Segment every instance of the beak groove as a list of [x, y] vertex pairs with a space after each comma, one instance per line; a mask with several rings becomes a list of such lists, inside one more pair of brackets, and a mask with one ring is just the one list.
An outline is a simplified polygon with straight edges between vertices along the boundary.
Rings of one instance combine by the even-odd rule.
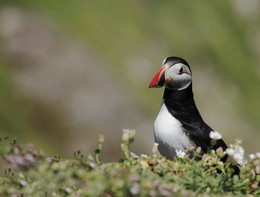
[[151, 81], [149, 87], [150, 88], [158, 88], [163, 86], [165, 81], [164, 77], [166, 66], [163, 66], [155, 75]]

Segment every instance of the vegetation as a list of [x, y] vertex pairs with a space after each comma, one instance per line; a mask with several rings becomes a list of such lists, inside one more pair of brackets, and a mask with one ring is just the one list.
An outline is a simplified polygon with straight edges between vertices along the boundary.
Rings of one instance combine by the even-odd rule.
[[153, 156], [149, 157], [145, 155], [138, 156], [130, 152], [129, 148], [134, 139], [134, 132], [124, 131], [121, 144], [125, 157], [118, 162], [108, 163], [100, 163], [99, 158], [104, 140], [104, 136], [99, 136], [98, 147], [95, 152], [96, 158], [96, 162], [91, 155], [87, 156], [82, 155], [80, 151], [75, 152], [72, 158], [49, 157], [38, 151], [30, 144], [25, 148], [17, 144], [16, 140], [11, 141], [6, 138], [1, 138], [0, 155], [9, 162], [9, 167], [0, 178], [0, 195], [3, 196], [203, 196], [242, 196], [247, 195], [248, 197], [260, 195], [260, 188], [258, 185], [260, 178], [260, 159], [259, 155], [255, 155], [247, 164], [240, 167], [240, 175], [235, 175], [230, 160], [224, 163], [220, 160], [226, 153], [220, 149], [214, 152], [203, 155], [202, 160], [198, 161], [194, 159], [200, 152], [199, 148], [196, 150], [193, 158], [189, 158], [190, 149], [185, 156], [176, 157], [174, 161], [167, 160], [163, 157], [157, 155], [157, 146], [155, 145], [153, 149]]

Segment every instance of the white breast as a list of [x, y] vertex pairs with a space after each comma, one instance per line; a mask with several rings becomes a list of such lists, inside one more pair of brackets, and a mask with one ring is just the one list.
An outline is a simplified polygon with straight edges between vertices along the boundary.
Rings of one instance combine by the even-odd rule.
[[182, 125], [175, 117], [171, 115], [166, 106], [163, 99], [159, 112], [154, 123], [154, 132], [155, 142], [159, 144], [158, 148], [161, 154], [167, 158], [168, 159], [173, 159], [173, 158], [176, 154], [175, 150], [178, 150], [185, 151], [187, 148], [192, 147], [190, 140], [184, 132]]

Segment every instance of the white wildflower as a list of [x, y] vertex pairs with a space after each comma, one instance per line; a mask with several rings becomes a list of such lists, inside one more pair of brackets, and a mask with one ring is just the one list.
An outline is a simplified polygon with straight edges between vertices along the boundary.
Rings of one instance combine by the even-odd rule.
[[256, 152], [256, 155], [259, 159], [260, 157], [260, 152]]
[[69, 194], [73, 191], [72, 190], [70, 187], [66, 187], [65, 190], [66, 193]]
[[89, 162], [89, 167], [94, 168], [96, 167], [96, 164], [92, 162]]
[[236, 146], [235, 148], [235, 152], [240, 153], [238, 154], [244, 155], [244, 150], [242, 146]]
[[217, 140], [222, 139], [222, 135], [217, 131], [211, 131], [209, 135], [211, 139]]
[[251, 160], [255, 158], [255, 155], [253, 154], [249, 154], [249, 157]]
[[236, 151], [232, 148], [228, 148], [227, 147], [226, 152], [229, 156], [233, 156], [235, 152]]
[[21, 180], [20, 183], [21, 186], [26, 186], [27, 184], [28, 183], [24, 180]]
[[241, 154], [237, 152], [233, 155], [233, 157], [238, 164], [242, 165], [244, 162], [244, 156]]
[[130, 151], [130, 156], [135, 159], [139, 158], [140, 157], [135, 154], [136, 153], [131, 152]]
[[149, 157], [145, 154], [141, 154], [141, 157], [145, 158]]
[[238, 144], [241, 144], [243, 140], [239, 138], [238, 138], [234, 141]]
[[130, 193], [133, 195], [137, 195], [139, 192], [139, 185], [136, 181], [130, 189]]
[[248, 160], [243, 160], [242, 164], [240, 165], [246, 165], [248, 162]]
[[175, 150], [177, 156], [181, 158], [185, 158], [183, 157], [187, 154], [181, 150]]
[[123, 131], [122, 140], [123, 142], [127, 142], [129, 139], [129, 132]]
[[235, 160], [235, 162], [241, 165], [247, 162], [244, 159], [244, 150], [242, 146], [236, 145], [238, 146], [236, 146], [233, 148], [227, 148], [226, 151], [229, 156]]
[[130, 131], [130, 129], [123, 129], [123, 133], [129, 133]]
[[154, 146], [157, 147], [158, 147], [159, 144], [158, 143], [154, 143]]
[[136, 134], [136, 131], [132, 129], [123, 129], [122, 141], [124, 142], [128, 142], [128, 141], [132, 142], [133, 141]]

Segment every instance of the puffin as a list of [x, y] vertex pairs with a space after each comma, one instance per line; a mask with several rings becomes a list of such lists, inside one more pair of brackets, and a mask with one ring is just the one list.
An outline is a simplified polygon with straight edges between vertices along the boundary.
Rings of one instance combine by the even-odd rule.
[[217, 140], [214, 146], [211, 145], [210, 131], [215, 131], [204, 122], [196, 106], [192, 89], [192, 73], [189, 65], [183, 58], [171, 56], [164, 59], [160, 70], [154, 76], [150, 83], [149, 88], [159, 88], [164, 86], [165, 88], [160, 108], [154, 123], [154, 138], [156, 143], [158, 143], [158, 149], [161, 155], [166, 157], [168, 159], [173, 160], [178, 151], [184, 152], [188, 149], [192, 147], [196, 148], [201, 147], [201, 155], [213, 149], [215, 150], [222, 146], [224, 152], [228, 147], [222, 139]]

